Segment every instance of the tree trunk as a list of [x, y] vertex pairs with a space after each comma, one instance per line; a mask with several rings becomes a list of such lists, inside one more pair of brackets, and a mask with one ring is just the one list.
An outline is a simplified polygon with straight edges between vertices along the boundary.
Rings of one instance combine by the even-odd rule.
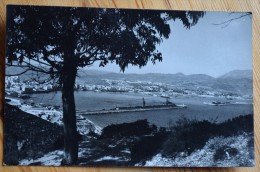
[[64, 165], [73, 165], [77, 164], [78, 156], [78, 143], [77, 134], [76, 117], [75, 104], [74, 93], [74, 89], [76, 74], [77, 70], [75, 65], [75, 61], [72, 56], [68, 57], [68, 55], [64, 60], [64, 65], [62, 73], [62, 94], [63, 112], [64, 134], [64, 156], [65, 154], [64, 161], [63, 160]]

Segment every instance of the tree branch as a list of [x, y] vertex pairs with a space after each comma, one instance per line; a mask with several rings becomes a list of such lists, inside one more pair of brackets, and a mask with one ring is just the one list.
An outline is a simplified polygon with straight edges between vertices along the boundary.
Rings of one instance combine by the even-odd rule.
[[6, 76], [16, 76], [21, 75], [29, 71], [31, 69], [27, 69], [22, 72], [15, 74], [6, 74]]
[[[213, 23], [213, 25], [225, 25], [221, 27], [224, 28], [226, 27], [233, 21], [247, 16], [251, 16], [253, 14], [251, 12], [247, 12], [247, 13], [238, 17], [233, 18], [223, 22], [219, 23]], [[232, 14], [231, 12], [230, 16]]]

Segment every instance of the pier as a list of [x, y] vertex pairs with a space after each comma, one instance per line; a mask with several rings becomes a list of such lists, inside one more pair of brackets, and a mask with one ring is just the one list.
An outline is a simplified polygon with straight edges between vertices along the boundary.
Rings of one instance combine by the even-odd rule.
[[77, 112], [81, 115], [103, 115], [115, 113], [133, 112], [150, 111], [157, 110], [161, 110], [174, 109], [187, 108], [187, 106], [183, 104], [184, 105], [161, 105], [147, 106], [143, 107], [139, 106], [135, 107], [118, 107], [114, 109], [107, 110], [91, 111], [81, 112]]

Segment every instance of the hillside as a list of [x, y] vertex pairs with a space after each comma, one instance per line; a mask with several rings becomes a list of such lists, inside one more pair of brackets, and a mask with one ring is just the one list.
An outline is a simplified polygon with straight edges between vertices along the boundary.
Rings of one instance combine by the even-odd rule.
[[219, 77], [219, 78], [224, 79], [232, 79], [230, 78], [234, 79], [238, 79], [245, 78], [249, 79], [251, 78], [252, 80], [253, 76], [252, 70], [234, 70], [232, 71], [231, 71]]
[[[116, 73], [104, 71], [85, 69], [83, 69], [78, 71], [77, 83], [81, 84], [98, 85], [108, 86], [108, 83], [104, 80], [110, 80], [127, 81], [134, 82], [138, 81], [141, 83], [138, 85], [146, 85], [143, 83], [160, 84], [167, 87], [171, 89], [183, 90], [200, 91], [207, 91], [214, 92], [214, 91], [226, 93], [231, 93], [237, 95], [253, 95], [253, 87], [252, 70], [237, 70], [231, 71], [217, 78], [204, 74], [198, 74], [186, 75], [182, 73], [170, 74], [153, 73], [141, 74], [134, 74]], [[37, 75], [29, 72], [24, 75], [19, 76], [23, 80], [29, 79], [32, 77], [37, 77]], [[45, 78], [44, 76], [41, 76], [41, 80]], [[7, 73], [12, 69], [8, 68]]]
[[18, 163], [18, 161], [24, 158], [37, 158], [42, 156], [50, 151], [62, 148], [63, 144], [63, 127], [53, 124], [42, 119], [22, 111], [18, 108], [7, 104], [5, 104], [4, 123], [4, 138], [5, 142], [4, 147], [4, 163], [7, 164], [14, 165]]
[[82, 71], [79, 71], [79, 76], [76, 81], [80, 83], [97, 84], [101, 85], [106, 83], [102, 79], [118, 80], [137, 81], [146, 82], [167, 84], [169, 86], [173, 88], [180, 89], [189, 89], [187, 90], [202, 89], [212, 91], [230, 92], [241, 95], [252, 95], [253, 87], [252, 70], [237, 70], [231, 71], [217, 78], [215, 78], [205, 74], [198, 74], [186, 75], [181, 73], [173, 74], [147, 73], [149, 74], [127, 74], [121, 73], [103, 72], [92, 70], [86, 70]]

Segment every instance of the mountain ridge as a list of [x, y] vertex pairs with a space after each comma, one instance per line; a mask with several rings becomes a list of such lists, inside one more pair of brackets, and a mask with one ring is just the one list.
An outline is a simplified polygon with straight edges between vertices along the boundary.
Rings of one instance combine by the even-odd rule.
[[[138, 81], [156, 83], [161, 83], [166, 85], [170, 85], [176, 88], [181, 89], [186, 89], [190, 90], [197, 89], [213, 91], [211, 90], [217, 90], [229, 92], [238, 93], [242, 95], [245, 94], [252, 95], [253, 89], [252, 74], [252, 70], [235, 70], [227, 73], [221, 76], [216, 78], [205, 74], [196, 74], [186, 75], [181, 73], [171, 74], [150, 73], [144, 74], [124, 74], [120, 73], [106, 72], [103, 74], [96, 74], [94, 75], [90, 73], [84, 76], [79, 74], [78, 80], [82, 83], [86, 82], [93, 84], [100, 84], [104, 83], [103, 79], [115, 80], [119, 80]], [[238, 76], [243, 75], [240, 77]]]
[[214, 77], [210, 75], [206, 74], [185, 74], [181, 72], [175, 73], [174, 74], [170, 73], [145, 73], [141, 74], [133, 73], [120, 73], [108, 71], [99, 70], [89, 69], [82, 69], [84, 70], [80, 70], [79, 73], [83, 73], [89, 75], [105, 75], [109, 74], [116, 75], [124, 75], [122, 76], [135, 75], [154, 75], [177, 76], [194, 77], [196, 77], [201, 76], [211, 78], [216, 78], [214, 79], [221, 78], [221, 79], [228, 78], [252, 78], [253, 72], [251, 69], [243, 70], [238, 70], [240, 69], [234, 70], [232, 70], [224, 74], [217, 77]]
[[229, 72], [228, 72], [223, 75], [222, 75], [217, 78], [231, 78], [229, 77], [236, 78], [251, 78], [253, 77], [253, 73], [252, 70], [233, 70]]

